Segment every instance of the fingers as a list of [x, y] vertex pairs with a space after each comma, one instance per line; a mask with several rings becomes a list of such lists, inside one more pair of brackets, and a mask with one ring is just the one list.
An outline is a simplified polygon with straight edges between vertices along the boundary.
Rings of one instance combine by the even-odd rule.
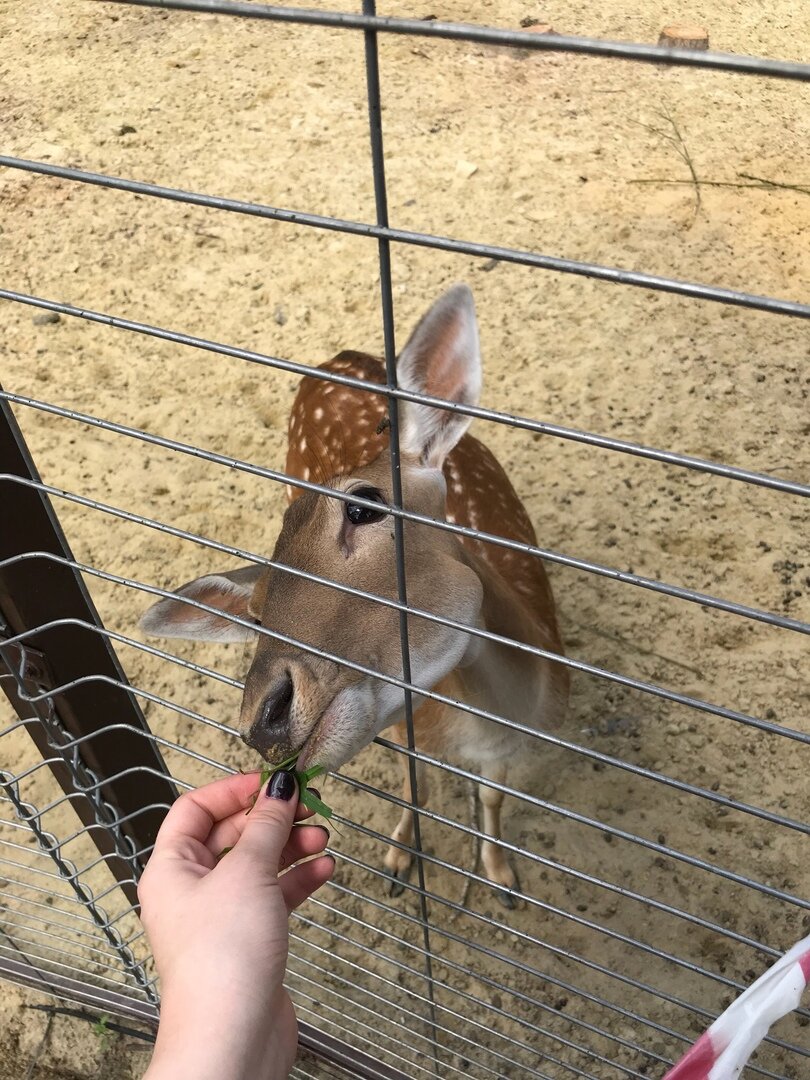
[[233, 854], [240, 859], [250, 859], [255, 865], [264, 867], [271, 873], [278, 874], [282, 852], [288, 841], [293, 824], [298, 803], [298, 785], [293, 771], [284, 770], [275, 772], [257, 798], [254, 806], [248, 816]]
[[[241, 837], [249, 817], [249, 812], [247, 808], [243, 808], [235, 813], [214, 825], [205, 844], [211, 853], [217, 858], [225, 848], [233, 847]], [[313, 812], [305, 807], [299, 801], [295, 814], [295, 822], [302, 821], [314, 816]], [[255, 778], [256, 785], [251, 794], [251, 798], [248, 802], [248, 808], [254, 795], [258, 797], [258, 777]]]
[[329, 839], [329, 831], [323, 826], [316, 825], [314, 826], [296, 826], [292, 831], [289, 839], [282, 852], [280, 869], [284, 870], [303, 859], [322, 853]]
[[284, 874], [280, 881], [280, 885], [288, 910], [291, 911], [299, 906], [313, 893], [329, 880], [334, 870], [335, 862], [332, 856], [325, 855], [319, 858], [297, 865]]
[[256, 774], [236, 774], [184, 794], [174, 803], [160, 829], [155, 846], [155, 854], [180, 853], [189, 848], [189, 842], [206, 843], [215, 824], [234, 815], [248, 806], [250, 797], [256, 790], [258, 782]]

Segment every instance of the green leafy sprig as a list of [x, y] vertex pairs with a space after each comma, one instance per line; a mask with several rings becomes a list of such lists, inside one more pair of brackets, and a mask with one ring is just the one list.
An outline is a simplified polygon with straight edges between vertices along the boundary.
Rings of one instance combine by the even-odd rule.
[[[328, 820], [332, 818], [333, 810], [308, 789], [309, 783], [319, 776], [324, 775], [327, 771], [323, 765], [317, 765], [301, 771], [293, 770], [299, 789], [299, 800], [306, 808]], [[261, 769], [260, 784], [260, 791], [274, 773], [283, 769], [288, 769], [296, 764], [299, 754], [296, 754], [275, 766], [266, 765]]]

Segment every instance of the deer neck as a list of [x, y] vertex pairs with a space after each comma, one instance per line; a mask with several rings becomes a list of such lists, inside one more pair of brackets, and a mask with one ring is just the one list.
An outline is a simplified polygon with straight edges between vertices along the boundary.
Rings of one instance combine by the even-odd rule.
[[[452, 678], [461, 696], [467, 703], [520, 723], [536, 726], [542, 721], [548, 722], [551, 713], [557, 716], [562, 684], [567, 675], [561, 665], [509, 645], [483, 638], [476, 638], [466, 660], [453, 671]], [[483, 586], [483, 598], [478, 627], [500, 636], [552, 651], [559, 651], [543, 622], [533, 617], [523, 602], [498, 571], [485, 560], [464, 549], [463, 556], [476, 572]]]

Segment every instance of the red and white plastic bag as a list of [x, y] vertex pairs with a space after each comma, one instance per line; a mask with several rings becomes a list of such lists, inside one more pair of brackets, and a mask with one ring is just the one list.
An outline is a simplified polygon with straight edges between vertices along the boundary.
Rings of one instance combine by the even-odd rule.
[[750, 1056], [776, 1021], [798, 1007], [805, 987], [810, 980], [810, 935], [793, 947], [729, 1006], [685, 1055], [666, 1075], [662, 1080], [738, 1080]]

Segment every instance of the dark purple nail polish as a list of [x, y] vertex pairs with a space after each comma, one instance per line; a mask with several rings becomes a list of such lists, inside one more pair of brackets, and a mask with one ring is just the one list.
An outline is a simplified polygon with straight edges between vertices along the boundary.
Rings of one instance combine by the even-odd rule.
[[297, 793], [297, 785], [293, 772], [286, 770], [280, 770], [274, 773], [268, 785], [266, 793], [268, 797], [284, 801], [288, 801]]
[[316, 798], [320, 799], [320, 792], [317, 788], [309, 786], [308, 789]]

